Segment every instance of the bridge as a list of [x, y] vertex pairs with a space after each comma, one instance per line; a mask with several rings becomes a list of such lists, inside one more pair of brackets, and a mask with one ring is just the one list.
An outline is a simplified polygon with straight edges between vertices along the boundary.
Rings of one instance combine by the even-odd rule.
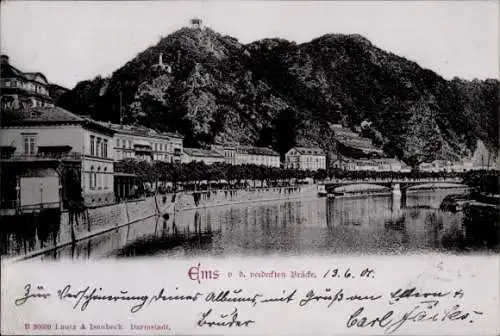
[[332, 193], [338, 188], [343, 186], [360, 185], [367, 185], [378, 186], [392, 189], [394, 191], [400, 191], [404, 194], [410, 188], [421, 185], [444, 184], [457, 185], [466, 186], [461, 178], [457, 177], [455, 178], [416, 178], [418, 179], [402, 178], [396, 179], [390, 178], [382, 179], [384, 178], [368, 179], [335, 179], [324, 182], [325, 188], [328, 193]]

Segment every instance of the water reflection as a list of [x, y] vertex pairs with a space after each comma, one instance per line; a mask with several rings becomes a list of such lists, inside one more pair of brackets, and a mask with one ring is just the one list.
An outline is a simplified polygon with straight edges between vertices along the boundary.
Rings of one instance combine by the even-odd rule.
[[[40, 259], [56, 259], [68, 257], [74, 259], [145, 256], [154, 255], [173, 257], [203, 255], [265, 255], [272, 253], [291, 255], [316, 254], [386, 254], [438, 252], [464, 253], [468, 251], [499, 251], [497, 216], [444, 212], [438, 209], [445, 196], [458, 190], [428, 191], [408, 192], [404, 202], [397, 195], [357, 198], [325, 198], [236, 205], [180, 212], [175, 215], [148, 219], [72, 245], [64, 247], [43, 255]], [[21, 232], [41, 237], [45, 240], [55, 237], [48, 233]], [[36, 245], [41, 238], [23, 239], [25, 245]], [[23, 245], [16, 245], [17, 251]]]

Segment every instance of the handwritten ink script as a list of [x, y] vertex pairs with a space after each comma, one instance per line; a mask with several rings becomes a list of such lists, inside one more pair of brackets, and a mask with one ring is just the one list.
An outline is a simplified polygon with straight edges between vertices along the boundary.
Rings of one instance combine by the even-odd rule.
[[125, 288], [107, 288], [95, 286], [76, 286], [68, 283], [60, 288], [49, 288], [43, 284], [27, 283], [12, 303], [17, 307], [23, 307], [34, 302], [38, 304], [54, 300], [75, 311], [83, 311], [102, 308], [98, 305], [116, 305], [116, 309], [126, 309], [132, 314], [136, 315], [156, 305], [193, 305], [194, 316], [193, 325], [197, 328], [251, 328], [260, 323], [255, 310], [262, 306], [272, 306], [273, 311], [279, 312], [284, 307], [303, 311], [337, 309], [343, 312], [342, 316], [334, 315], [347, 329], [367, 329], [387, 334], [393, 334], [412, 324], [445, 323], [474, 323], [479, 319], [484, 318], [484, 313], [477, 307], [471, 307], [463, 301], [467, 294], [463, 288], [423, 288], [412, 286], [368, 290], [366, 286], [343, 286], [344, 282], [353, 279], [364, 279], [371, 282], [375, 277], [376, 271], [369, 268], [355, 270], [334, 268], [318, 272], [307, 270], [294, 270], [286, 272], [254, 272], [246, 273], [240, 270], [225, 274], [217, 269], [204, 272], [200, 264], [188, 269], [188, 277], [196, 283], [195, 289], [202, 280], [230, 278], [234, 275], [241, 278], [263, 277], [306, 279], [303, 285], [294, 287], [278, 286], [256, 290], [245, 289], [244, 283], [237, 287], [223, 285], [216, 290], [208, 290], [184, 289], [180, 287], [164, 287], [151, 290], [130, 291]]

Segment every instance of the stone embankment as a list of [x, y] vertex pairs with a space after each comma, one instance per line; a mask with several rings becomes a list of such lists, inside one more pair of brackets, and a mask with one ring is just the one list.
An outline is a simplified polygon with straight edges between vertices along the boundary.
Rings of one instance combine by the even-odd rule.
[[[34, 216], [28, 220], [12, 218], [13, 221], [21, 222], [33, 228], [33, 237], [25, 237], [30, 241], [29, 248], [19, 252], [15, 260], [30, 258], [64, 246], [69, 245], [148, 218], [155, 216], [193, 209], [256, 202], [316, 197], [317, 192], [315, 184], [306, 186], [290, 187], [260, 188], [240, 190], [218, 190], [181, 192], [173, 194], [158, 195], [139, 200], [124, 202], [108, 206], [87, 209], [81, 213], [73, 214], [65, 211], [51, 214], [48, 219], [41, 215]], [[41, 237], [40, 232], [45, 232]]]
[[160, 197], [161, 199], [158, 203], [160, 212], [170, 212], [201, 208], [253, 202], [259, 202], [276, 200], [317, 197], [317, 187], [314, 185], [305, 185], [307, 186], [287, 187], [259, 188], [227, 190], [218, 190], [183, 192], [175, 194], [168, 194]]

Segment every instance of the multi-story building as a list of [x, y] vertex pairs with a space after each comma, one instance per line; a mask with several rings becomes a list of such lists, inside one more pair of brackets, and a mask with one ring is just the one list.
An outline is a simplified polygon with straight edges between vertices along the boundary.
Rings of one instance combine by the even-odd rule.
[[435, 160], [431, 162], [425, 162], [421, 163], [418, 167], [420, 171], [429, 172], [463, 172], [474, 169], [473, 162], [470, 160], [465, 159], [458, 161]]
[[336, 168], [348, 171], [365, 171], [388, 172], [408, 172], [412, 170], [407, 165], [395, 158], [385, 158], [371, 159], [367, 160], [346, 158], [344, 157], [339, 157], [337, 161], [334, 162], [332, 166]]
[[103, 122], [98, 122], [102, 125], [110, 128], [115, 131], [113, 142], [115, 157], [117, 161], [123, 160], [129, 158], [133, 158], [138, 160], [176, 162], [181, 162], [183, 143], [183, 138], [180, 134], [172, 133], [162, 133], [146, 127], [137, 125], [121, 125]]
[[114, 131], [88, 118], [82, 117], [58, 107], [31, 107], [24, 109], [2, 111], [2, 125], [0, 137], [1, 162], [2, 166], [2, 208], [8, 207], [15, 208], [42, 205], [58, 205], [70, 206], [71, 201], [75, 202], [81, 197], [86, 206], [96, 206], [114, 203], [113, 183], [114, 179], [112, 142]]
[[217, 144], [211, 146], [211, 150], [215, 151], [222, 155], [225, 158], [225, 162], [229, 164], [236, 165], [248, 164], [261, 165], [272, 167], [280, 167], [280, 155], [275, 151], [266, 147], [244, 146], [232, 143], [234, 144], [223, 144], [225, 145]]
[[199, 162], [203, 162], [208, 165], [216, 163], [221, 163], [225, 162], [225, 158], [223, 155], [216, 151], [197, 148], [183, 148], [182, 163]]
[[280, 155], [275, 151], [269, 148], [265, 147], [241, 146], [237, 146], [234, 151], [234, 164], [239, 165], [246, 164], [261, 165], [271, 167], [280, 167]]
[[324, 152], [321, 148], [294, 147], [285, 154], [285, 167], [291, 169], [309, 170], [313, 171], [321, 169], [326, 169], [326, 156]]
[[1, 55], [1, 80], [0, 84], [1, 96], [1, 106], [2, 110], [35, 107], [50, 107], [54, 105], [49, 93], [49, 84], [45, 76], [39, 72], [23, 72], [11, 65], [9, 61], [9, 57], [5, 55]]
[[233, 165], [237, 164], [236, 163], [236, 148], [239, 146], [236, 144], [229, 144], [223, 145], [219, 144], [215, 144], [210, 146], [211, 150], [215, 151], [224, 156], [225, 159], [224, 162]]

